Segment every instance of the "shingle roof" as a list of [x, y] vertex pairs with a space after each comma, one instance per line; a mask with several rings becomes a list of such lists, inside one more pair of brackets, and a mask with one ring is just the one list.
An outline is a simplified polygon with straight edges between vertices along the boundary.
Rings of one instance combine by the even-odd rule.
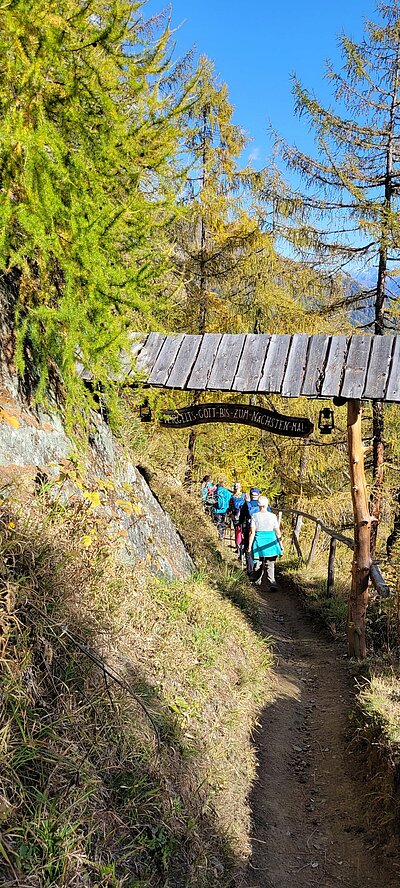
[[148, 385], [187, 390], [229, 391], [247, 393], [273, 393], [288, 397], [304, 396], [325, 399], [335, 396], [358, 399], [379, 399], [400, 403], [400, 336], [354, 335], [350, 337], [340, 336], [297, 334], [229, 334], [207, 333], [203, 335], [180, 334], [168, 336], [151, 332], [143, 341], [134, 345], [137, 369], [146, 374]]

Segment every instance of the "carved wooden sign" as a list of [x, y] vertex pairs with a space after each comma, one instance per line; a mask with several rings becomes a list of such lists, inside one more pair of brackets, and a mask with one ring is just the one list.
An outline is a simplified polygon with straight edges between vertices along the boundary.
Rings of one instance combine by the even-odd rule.
[[312, 433], [314, 426], [308, 418], [286, 416], [255, 405], [228, 403], [203, 403], [164, 412], [160, 420], [160, 424], [165, 427], [180, 428], [206, 423], [215, 422], [236, 423], [253, 426], [275, 434], [291, 437], [307, 437]]

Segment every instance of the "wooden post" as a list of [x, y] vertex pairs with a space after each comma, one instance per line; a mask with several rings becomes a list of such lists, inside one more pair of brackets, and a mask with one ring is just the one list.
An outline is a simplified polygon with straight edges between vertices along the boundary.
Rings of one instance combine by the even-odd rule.
[[307, 562], [307, 567], [310, 566], [314, 557], [316, 549], [321, 530], [321, 522], [316, 522], [315, 530], [311, 546], [310, 551]]
[[361, 660], [366, 654], [366, 614], [368, 599], [368, 585], [370, 570], [370, 550], [371, 518], [368, 507], [368, 499], [364, 467], [364, 455], [361, 431], [361, 402], [351, 398], [348, 402], [347, 420], [348, 434], [348, 448], [354, 520], [354, 538], [355, 542], [353, 558], [351, 591], [349, 599], [348, 618], [348, 651], [350, 656]]
[[293, 531], [292, 540], [294, 546], [296, 550], [298, 557], [303, 560], [303, 556], [301, 548], [299, 542], [299, 538], [302, 526], [303, 520], [303, 515], [297, 514], [295, 526]]
[[327, 589], [326, 591], [327, 597], [332, 597], [334, 593], [334, 568], [336, 549], [337, 541], [335, 537], [331, 537], [330, 542], [328, 565]]

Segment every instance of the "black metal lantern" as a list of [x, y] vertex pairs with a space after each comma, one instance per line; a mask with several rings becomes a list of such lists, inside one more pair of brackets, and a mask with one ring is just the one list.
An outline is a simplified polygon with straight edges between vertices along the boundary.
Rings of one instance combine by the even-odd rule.
[[150, 422], [152, 419], [152, 413], [151, 408], [149, 404], [148, 398], [145, 398], [139, 409], [139, 414], [141, 422]]
[[318, 427], [321, 434], [330, 434], [334, 428], [334, 414], [332, 409], [326, 407], [321, 410], [319, 414]]

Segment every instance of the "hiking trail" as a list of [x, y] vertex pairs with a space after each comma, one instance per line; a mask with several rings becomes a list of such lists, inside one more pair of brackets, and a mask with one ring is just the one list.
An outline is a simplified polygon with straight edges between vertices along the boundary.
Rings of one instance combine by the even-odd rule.
[[245, 888], [309, 888], [314, 885], [333, 888], [399, 888], [400, 873], [393, 860], [379, 860], [379, 847], [371, 847], [371, 837], [364, 832], [363, 810], [368, 808], [368, 788], [363, 779], [357, 784], [350, 771], [359, 767], [351, 752], [346, 734], [349, 713], [354, 705], [354, 679], [343, 646], [314, 625], [294, 593], [281, 581], [280, 591], [259, 594], [262, 630], [274, 640], [275, 658], [273, 685], [274, 701], [263, 711], [255, 741], [259, 766], [257, 779], [250, 797], [253, 822], [252, 835], [252, 856], [241, 885]]

